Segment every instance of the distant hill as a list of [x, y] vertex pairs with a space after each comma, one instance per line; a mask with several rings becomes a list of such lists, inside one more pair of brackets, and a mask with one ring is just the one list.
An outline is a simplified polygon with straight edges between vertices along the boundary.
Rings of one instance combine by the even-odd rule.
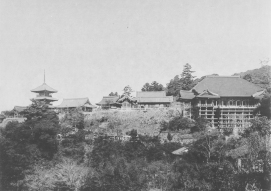
[[246, 80], [258, 85], [261, 87], [266, 88], [270, 88], [271, 76], [271, 66], [267, 65], [265, 65], [258, 69], [251, 70], [245, 71], [247, 72], [236, 73], [232, 76], [236, 75], [240, 75], [242, 77], [240, 78], [246, 79]]

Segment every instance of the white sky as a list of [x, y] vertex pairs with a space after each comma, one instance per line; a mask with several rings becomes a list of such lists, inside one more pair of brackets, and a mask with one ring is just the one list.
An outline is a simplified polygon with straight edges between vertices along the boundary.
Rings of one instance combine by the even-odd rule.
[[266, 0], [136, 0], [12, 0], [0, 0], [0, 93], [1, 98], [0, 111], [11, 109], [16, 105], [23, 106], [30, 104], [30, 99], [36, 95], [29, 91], [43, 83], [43, 70], [46, 69], [46, 83], [60, 92], [55, 94], [56, 98], [70, 98], [89, 97], [91, 103], [98, 103], [104, 95], [108, 95], [112, 91], [121, 93], [125, 85], [130, 85], [133, 90], [139, 91], [144, 84], [155, 80], [164, 85], [176, 75], [181, 73], [185, 63], [190, 63], [197, 77], [209, 74], [216, 73], [220, 75], [227, 75], [260, 67], [260, 59], [271, 58], [271, 1]]

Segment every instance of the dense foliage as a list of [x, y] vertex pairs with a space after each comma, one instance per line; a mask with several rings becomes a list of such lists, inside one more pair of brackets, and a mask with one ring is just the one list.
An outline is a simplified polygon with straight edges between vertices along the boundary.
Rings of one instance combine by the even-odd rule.
[[144, 84], [144, 85], [141, 90], [144, 91], [163, 91], [164, 89], [163, 85], [158, 83], [159, 82], [154, 81], [150, 84], [148, 83]]
[[111, 96], [119, 96], [117, 92], [114, 93], [112, 92], [108, 95]]
[[247, 70], [249, 71], [233, 74], [235, 75], [239, 75], [244, 79], [248, 81], [258, 85], [269, 90], [270, 92], [270, 88], [271, 70], [271, 66], [265, 65], [260, 68], [252, 70]]
[[178, 75], [177, 75], [171, 80], [170, 81], [167, 85], [166, 89], [167, 91], [167, 95], [171, 95], [176, 96], [178, 95], [180, 90], [189, 90], [195, 86], [196, 84], [194, 83], [199, 81], [198, 80], [194, 82], [194, 78], [196, 77], [191, 74], [195, 71], [190, 70], [192, 69], [191, 65], [187, 63], [188, 64], [185, 64], [184, 68], [180, 76]]

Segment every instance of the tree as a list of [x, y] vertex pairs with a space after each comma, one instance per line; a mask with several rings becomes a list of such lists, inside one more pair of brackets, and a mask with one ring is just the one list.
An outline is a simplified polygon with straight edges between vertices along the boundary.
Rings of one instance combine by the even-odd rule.
[[247, 75], [243, 76], [243, 79], [248, 80], [246, 81], [252, 82], [253, 79], [252, 78], [251, 74], [245, 74]]
[[184, 90], [190, 90], [192, 88], [193, 80], [195, 76], [192, 76], [192, 73], [195, 71], [191, 71], [192, 67], [187, 63], [184, 67], [183, 71], [181, 75], [181, 77], [182, 87], [180, 87]]
[[132, 92], [133, 92], [132, 88], [128, 85], [129, 86], [125, 86], [123, 90], [124, 91], [123, 96], [128, 96], [129, 98]]
[[73, 127], [80, 129], [84, 129], [84, 116], [83, 112], [81, 108], [73, 108], [75, 109], [70, 109], [69, 111], [65, 113], [64, 117], [61, 119], [61, 123], [64, 124], [66, 124]]
[[25, 127], [29, 129], [31, 134], [31, 141], [38, 146], [42, 153], [44, 158], [52, 158], [53, 156], [57, 151], [57, 143], [56, 136], [60, 129], [59, 120], [58, 116], [57, 115], [54, 111], [49, 108], [49, 105], [44, 102], [40, 101], [32, 100], [32, 104], [25, 109], [22, 113], [26, 119], [27, 120], [23, 123]]
[[197, 79], [197, 80], [194, 84], [194, 80], [192, 80], [196, 77], [191, 75], [193, 74], [191, 73], [195, 72], [190, 70], [192, 69], [191, 65], [187, 64], [184, 67], [183, 71], [180, 76], [179, 78], [179, 75], [177, 75], [171, 80], [170, 81], [167, 85], [166, 89], [167, 91], [167, 95], [171, 95], [175, 96], [179, 95], [179, 91], [182, 90], [189, 90], [194, 86], [195, 86], [198, 81], [201, 81]]
[[159, 82], [153, 81], [151, 84], [147, 83], [143, 86], [141, 90], [144, 91], [163, 91], [164, 89], [163, 85], [158, 83]]
[[176, 96], [178, 95], [181, 88], [180, 79], [178, 75], [177, 75], [172, 79], [171, 79], [169, 83], [168, 82], [166, 89], [168, 97], [169, 96], [171, 95]]
[[85, 183], [86, 178], [88, 171], [88, 169], [83, 166], [80, 166], [73, 161], [69, 159], [64, 158], [61, 162], [51, 168], [44, 168], [43, 166], [39, 165], [35, 166], [34, 169], [34, 173], [26, 176], [25, 180], [27, 183], [26, 187], [28, 191], [29, 190], [33, 191], [40, 190], [46, 190], [50, 191], [57, 190], [62, 190], [69, 191], [78, 190], [82, 188]]
[[254, 112], [254, 116], [255, 115], [259, 113], [262, 116], [264, 116], [268, 118], [269, 119], [271, 119], [271, 95], [270, 93], [266, 93], [262, 99], [261, 98], [260, 105], [254, 110], [253, 114]]
[[6, 128], [1, 131], [2, 136], [0, 142], [1, 160], [1, 164], [4, 185], [7, 190], [16, 190], [20, 189], [21, 183], [24, 178], [26, 173], [32, 168], [32, 165], [42, 160], [51, 160], [57, 151], [58, 146], [56, 136], [59, 130], [59, 120], [57, 114], [52, 110], [45, 103], [32, 100], [32, 104], [23, 111], [23, 115], [26, 117], [26, 121], [22, 123], [18, 123], [12, 122], [7, 124]]
[[114, 93], [112, 92], [108, 95], [111, 96], [118, 96], [118, 93], [116, 92]]

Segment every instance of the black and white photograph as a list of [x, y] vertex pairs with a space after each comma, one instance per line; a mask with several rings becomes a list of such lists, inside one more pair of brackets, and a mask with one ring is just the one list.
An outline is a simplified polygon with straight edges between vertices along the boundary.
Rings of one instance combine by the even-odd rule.
[[267, 0], [0, 0], [0, 191], [271, 191], [271, 1]]

